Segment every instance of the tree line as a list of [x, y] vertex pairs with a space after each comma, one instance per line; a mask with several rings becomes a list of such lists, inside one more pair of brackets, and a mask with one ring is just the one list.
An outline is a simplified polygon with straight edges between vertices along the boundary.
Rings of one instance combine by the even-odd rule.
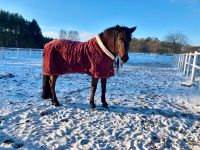
[[25, 20], [22, 16], [17, 13], [11, 13], [6, 11], [0, 10], [0, 47], [11, 47], [30, 48], [43, 48], [44, 44], [49, 41], [53, 39], [46, 37], [43, 36], [40, 28], [36, 20], [34, 19], [31, 21]]
[[[44, 44], [54, 39], [52, 38], [44, 37], [42, 34], [41, 30], [36, 20], [34, 19], [31, 21], [25, 20], [22, 16], [17, 13], [11, 13], [6, 11], [0, 10], [0, 47], [9, 47], [32, 48], [43, 48]], [[150, 37], [138, 39], [134, 38], [131, 40], [130, 45], [129, 47], [130, 51], [144, 53], [172, 53], [191, 52], [195, 51], [199, 49], [200, 51], [200, 47], [194, 47], [189, 45], [187, 37], [182, 33], [176, 32], [178, 33], [170, 33], [166, 36], [164, 41], [160, 41], [158, 38], [154, 38]], [[67, 31], [63, 29], [61, 29], [58, 34], [60, 39], [66, 39], [76, 41], [80, 41], [79, 32], [75, 30], [71, 30]]]
[[160, 41], [158, 38], [154, 38], [148, 37], [145, 39], [144, 38], [138, 39], [134, 38], [131, 40], [130, 47], [130, 51], [144, 53], [155, 53], [164, 54], [168, 53], [172, 54], [176, 54], [184, 52], [189, 52], [200, 51], [200, 47], [196, 46], [192, 46], [188, 44], [188, 39], [183, 33], [179, 32], [174, 32], [176, 33], [170, 33], [167, 35], [166, 36], [164, 41]]

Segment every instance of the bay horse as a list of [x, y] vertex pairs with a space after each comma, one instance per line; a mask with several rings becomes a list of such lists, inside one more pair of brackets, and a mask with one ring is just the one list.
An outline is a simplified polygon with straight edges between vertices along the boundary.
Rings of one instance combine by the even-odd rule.
[[91, 88], [91, 92], [89, 102], [92, 109], [97, 108], [94, 102], [94, 98], [99, 78], [101, 81], [101, 88], [102, 90], [101, 99], [103, 107], [107, 108], [108, 106], [105, 95], [106, 89], [106, 83], [108, 78], [114, 75], [114, 62], [116, 57], [119, 57], [122, 64], [128, 61], [128, 49], [131, 38], [132, 33], [136, 30], [136, 27], [130, 28], [123, 26], [116, 25], [118, 26], [111, 27], [105, 30], [101, 33], [86, 42], [71, 41], [67, 40], [57, 39], [45, 44], [43, 52], [43, 87], [42, 98], [47, 99], [51, 98], [51, 104], [57, 106], [61, 106], [57, 99], [55, 91], [56, 80], [59, 75], [70, 73], [84, 73], [89, 75], [92, 77]]

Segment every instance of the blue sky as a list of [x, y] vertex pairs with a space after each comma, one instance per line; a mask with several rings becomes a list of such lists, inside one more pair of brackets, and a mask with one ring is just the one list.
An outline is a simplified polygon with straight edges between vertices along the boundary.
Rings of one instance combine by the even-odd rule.
[[88, 39], [104, 30], [104, 29], [117, 24], [130, 27], [134, 26], [138, 27], [133, 36], [137, 38], [156, 37], [163, 41], [165, 37], [169, 32], [182, 32], [188, 37], [190, 44], [196, 45], [200, 45], [200, 0], [55, 0], [0, 0], [0, 8], [4, 10], [21, 14], [25, 19], [29, 20], [36, 19], [41, 28], [44, 35], [54, 37], [58, 37], [58, 33], [61, 29], [70, 30], [74, 29], [79, 31], [81, 38], [83, 41]]

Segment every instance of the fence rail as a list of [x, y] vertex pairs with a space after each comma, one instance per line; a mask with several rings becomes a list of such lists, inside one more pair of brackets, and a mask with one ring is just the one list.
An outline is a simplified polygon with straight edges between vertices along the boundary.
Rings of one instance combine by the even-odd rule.
[[200, 68], [199, 59], [200, 61], [200, 53], [198, 53], [197, 51], [194, 53], [190, 53], [180, 54], [179, 57], [178, 67], [182, 70], [184, 75], [190, 76], [190, 81], [189, 85], [191, 86], [197, 76], [199, 76]]
[[0, 59], [41, 59], [42, 55], [42, 51], [43, 49], [26, 48], [12, 48], [4, 47], [0, 47]]

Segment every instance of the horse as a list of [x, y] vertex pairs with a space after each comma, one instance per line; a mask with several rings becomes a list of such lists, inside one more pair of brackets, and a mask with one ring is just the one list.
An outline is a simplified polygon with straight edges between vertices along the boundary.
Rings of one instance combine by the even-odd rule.
[[101, 81], [101, 100], [103, 107], [108, 108], [108, 104], [105, 97], [107, 79], [114, 75], [114, 67], [115, 57], [120, 58], [121, 65], [127, 62], [129, 58], [128, 53], [129, 44], [131, 40], [132, 33], [136, 30], [136, 27], [128, 28], [128, 27], [116, 25], [116, 26], [108, 28], [96, 36], [86, 42], [72, 41], [67, 40], [63, 39], [59, 39], [53, 40], [46, 44], [45, 44], [43, 52], [43, 81], [42, 90], [43, 88], [42, 97], [44, 99], [51, 99], [51, 104], [57, 106], [61, 106], [57, 99], [55, 91], [56, 81], [59, 75], [70, 73], [76, 73], [87, 74], [92, 77], [91, 84], [91, 91], [89, 101], [90, 107], [95, 110], [96, 106], [94, 102], [94, 98], [99, 78]]

